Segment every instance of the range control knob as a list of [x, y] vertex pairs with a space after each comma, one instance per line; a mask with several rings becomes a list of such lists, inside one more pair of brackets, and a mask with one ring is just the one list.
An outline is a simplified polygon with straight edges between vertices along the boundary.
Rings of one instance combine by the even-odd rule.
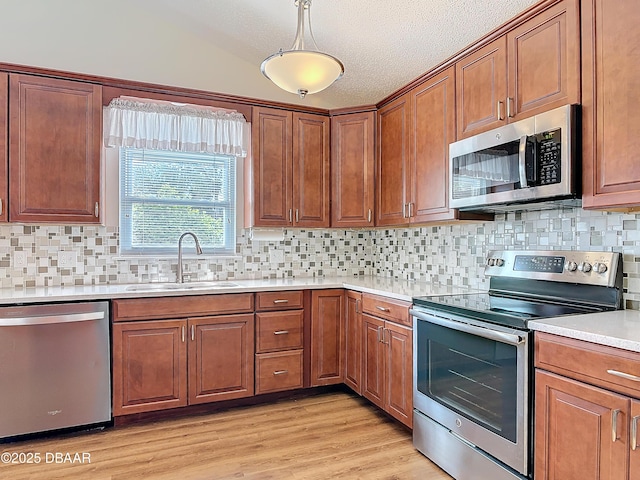
[[566, 263], [565, 268], [567, 271], [574, 272], [577, 270], [578, 266], [576, 262], [570, 261]]
[[590, 263], [586, 262], [582, 262], [578, 267], [579, 270], [585, 273], [587, 273], [591, 271], [592, 270], [592, 266]]
[[501, 258], [497, 258], [495, 264], [499, 267], [503, 267], [505, 263], [503, 259]]
[[493, 258], [489, 258], [487, 261], [487, 265], [490, 266], [494, 266], [495, 264], [495, 259]]
[[604, 263], [596, 262], [598, 263], [594, 263], [593, 268], [594, 271], [599, 274], [603, 274], [603, 273], [607, 272], [608, 268], [606, 264]]

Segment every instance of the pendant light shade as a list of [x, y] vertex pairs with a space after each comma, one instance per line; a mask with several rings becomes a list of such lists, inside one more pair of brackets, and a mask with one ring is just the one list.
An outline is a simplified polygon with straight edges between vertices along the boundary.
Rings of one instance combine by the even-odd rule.
[[[298, 23], [296, 35], [293, 45], [290, 50], [285, 51], [281, 50], [265, 59], [261, 66], [262, 73], [279, 87], [288, 92], [298, 94], [303, 98], [308, 94], [316, 93], [325, 89], [341, 77], [344, 72], [344, 66], [338, 59], [328, 54], [318, 51], [311, 29], [310, 14], [311, 0], [296, 0], [295, 4], [298, 8]], [[305, 32], [304, 15], [305, 9], [308, 13], [310, 38], [315, 50], [305, 50]]]

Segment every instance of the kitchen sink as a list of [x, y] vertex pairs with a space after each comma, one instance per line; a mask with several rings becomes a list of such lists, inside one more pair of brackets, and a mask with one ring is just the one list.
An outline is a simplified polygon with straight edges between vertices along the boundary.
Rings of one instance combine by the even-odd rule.
[[208, 282], [203, 282], [173, 283], [155, 283], [131, 285], [125, 288], [128, 291], [160, 291], [177, 290], [212, 289], [237, 287], [238, 284], [231, 282], [220, 282], [216, 281]]

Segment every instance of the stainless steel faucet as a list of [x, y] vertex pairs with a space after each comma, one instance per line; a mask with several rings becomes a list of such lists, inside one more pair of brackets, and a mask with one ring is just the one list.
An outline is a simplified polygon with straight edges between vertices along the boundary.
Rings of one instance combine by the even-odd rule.
[[184, 283], [183, 273], [182, 256], [182, 241], [184, 237], [188, 235], [192, 236], [195, 242], [196, 252], [197, 255], [201, 255], [203, 252], [198, 240], [195, 234], [191, 232], [186, 232], [180, 236], [178, 243], [178, 257], [177, 274], [176, 283]]

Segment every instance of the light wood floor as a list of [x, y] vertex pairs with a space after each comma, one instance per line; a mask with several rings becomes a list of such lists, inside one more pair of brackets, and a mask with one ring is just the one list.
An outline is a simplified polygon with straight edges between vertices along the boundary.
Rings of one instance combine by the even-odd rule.
[[[314, 480], [341, 479], [402, 480], [406, 479], [443, 480], [451, 478], [412, 447], [410, 433], [357, 396], [339, 392], [257, 406], [233, 409], [212, 414], [133, 425], [100, 431], [16, 443], [0, 444], [0, 452], [41, 454], [41, 462], [37, 465], [0, 464], [0, 478], [4, 480], [53, 480], [57, 479], [118, 480], [194, 480], [207, 479]], [[90, 456], [90, 464], [64, 464], [46, 463], [56, 452], [82, 455], [87, 452]]]

